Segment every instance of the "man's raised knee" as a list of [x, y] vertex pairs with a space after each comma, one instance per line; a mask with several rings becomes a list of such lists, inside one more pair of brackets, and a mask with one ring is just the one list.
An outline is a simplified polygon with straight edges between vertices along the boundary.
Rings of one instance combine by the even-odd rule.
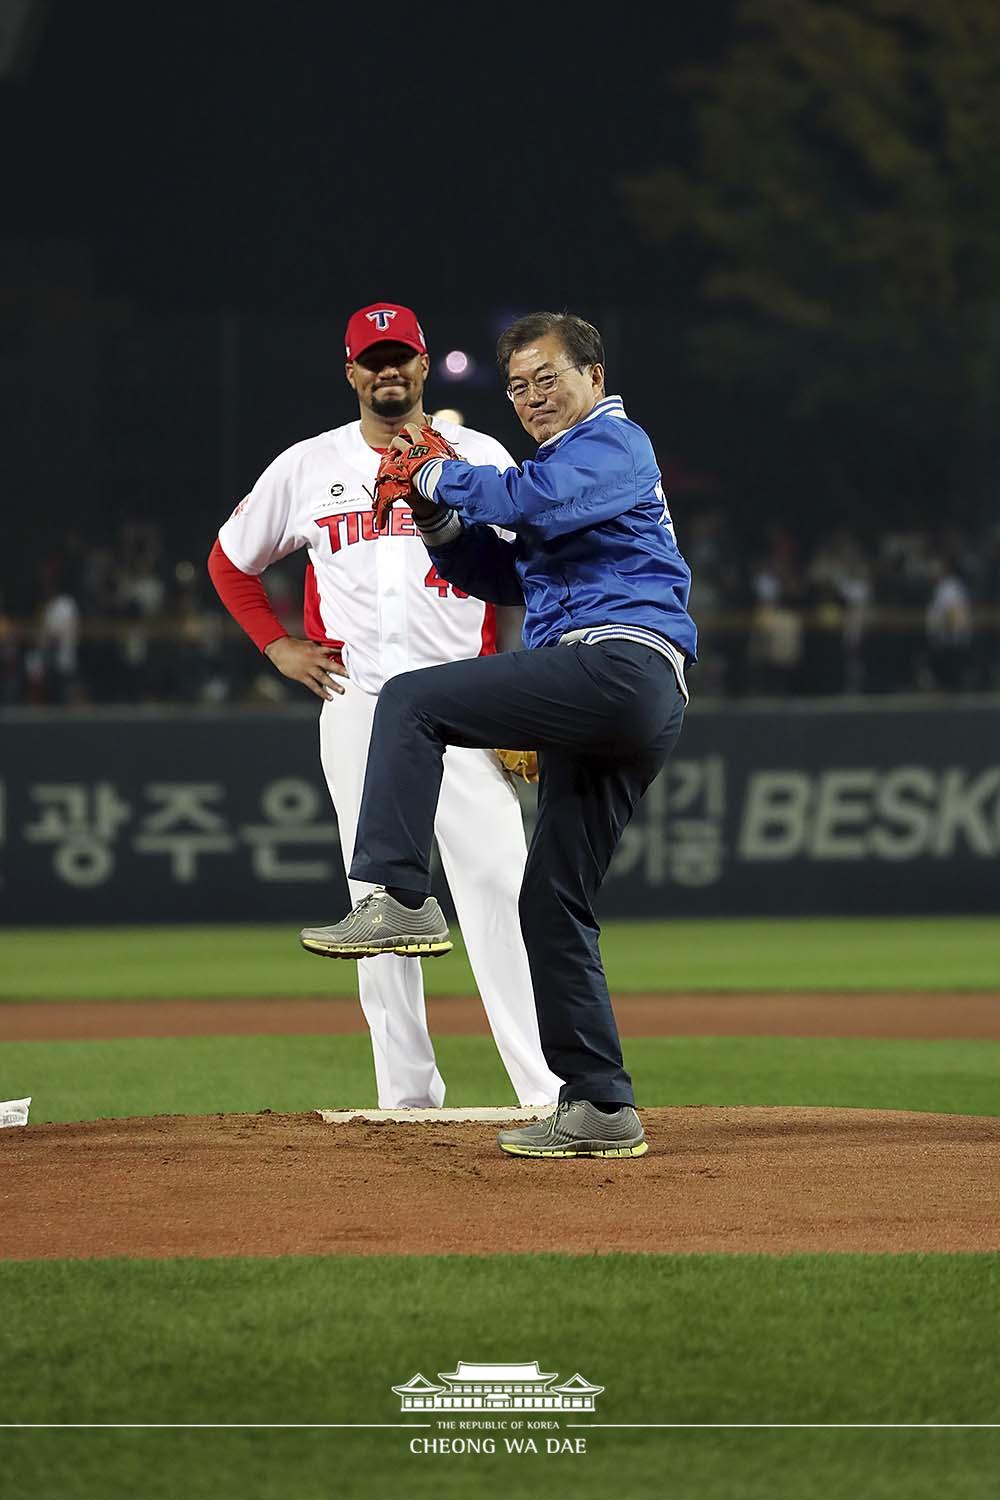
[[390, 678], [385, 683], [380, 691], [375, 712], [376, 721], [390, 715], [398, 715], [410, 711], [419, 698], [419, 671], [407, 671]]

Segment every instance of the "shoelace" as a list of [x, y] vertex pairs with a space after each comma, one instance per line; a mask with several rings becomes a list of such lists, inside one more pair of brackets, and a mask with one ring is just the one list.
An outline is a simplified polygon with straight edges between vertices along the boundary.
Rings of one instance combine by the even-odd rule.
[[384, 886], [377, 886], [374, 890], [360, 900], [352, 910], [351, 917], [361, 914], [366, 907], [380, 897], [387, 894]]

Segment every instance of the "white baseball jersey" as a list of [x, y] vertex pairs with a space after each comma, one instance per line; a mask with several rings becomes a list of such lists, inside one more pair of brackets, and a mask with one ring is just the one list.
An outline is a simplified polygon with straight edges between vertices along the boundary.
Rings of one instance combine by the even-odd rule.
[[[375, 532], [370, 508], [380, 455], [364, 441], [359, 420], [294, 444], [272, 462], [218, 532], [222, 549], [237, 569], [254, 575], [300, 548], [308, 548], [304, 621], [307, 636], [342, 649], [344, 665], [356, 686], [376, 694], [387, 679], [403, 671], [491, 653], [496, 645], [495, 607], [460, 592], [441, 578], [430, 562], [409, 508], [396, 504], [388, 531]], [[435, 425], [467, 461], [506, 470], [515, 462], [499, 442], [474, 430], [444, 422]]]

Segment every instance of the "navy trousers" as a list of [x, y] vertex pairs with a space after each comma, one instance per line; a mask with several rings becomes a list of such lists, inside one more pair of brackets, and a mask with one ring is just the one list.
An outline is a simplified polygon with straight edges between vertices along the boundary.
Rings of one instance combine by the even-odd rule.
[[520, 895], [519, 914], [532, 977], [542, 1047], [549, 1068], [565, 1081], [559, 1098], [634, 1104], [599, 949], [594, 902], [618, 842], [644, 792], [665, 762], [681, 730], [684, 702], [669, 662], [642, 644], [612, 639], [598, 644], [576, 643], [455, 662], [401, 674], [384, 684], [375, 715], [351, 873], [353, 879], [428, 892], [433, 832], [445, 746], [538, 749], [539, 757], [538, 813]]

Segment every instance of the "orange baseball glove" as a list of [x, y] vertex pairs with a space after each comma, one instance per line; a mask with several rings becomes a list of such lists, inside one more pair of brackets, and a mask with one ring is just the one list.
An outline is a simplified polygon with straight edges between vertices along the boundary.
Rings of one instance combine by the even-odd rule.
[[425, 463], [441, 458], [452, 459], [459, 457], [456, 451], [440, 432], [428, 424], [410, 423], [395, 437], [381, 461], [375, 483], [373, 511], [375, 529], [380, 531], [387, 522], [388, 514], [397, 500], [413, 501], [413, 477]]

